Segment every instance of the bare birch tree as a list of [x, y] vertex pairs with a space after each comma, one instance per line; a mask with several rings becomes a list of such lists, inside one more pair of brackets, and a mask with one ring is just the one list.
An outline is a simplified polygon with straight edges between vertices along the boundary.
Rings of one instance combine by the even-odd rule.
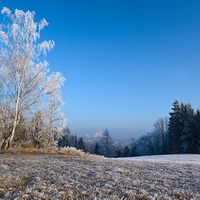
[[62, 101], [61, 94], [61, 90], [60, 88], [63, 84], [65, 80], [61, 73], [57, 72], [52, 74], [48, 77], [47, 82], [46, 92], [48, 99], [46, 100], [45, 117], [44, 117], [46, 124], [47, 129], [46, 134], [44, 147], [46, 147], [54, 145], [55, 141], [58, 141], [61, 136], [63, 136], [63, 129], [66, 125], [66, 119], [65, 119], [63, 114], [61, 111], [61, 106], [65, 103]]
[[54, 46], [54, 41], [45, 41], [41, 43], [37, 43], [40, 37], [40, 33], [43, 28], [48, 25], [47, 21], [43, 19], [38, 23], [34, 22], [34, 17], [35, 13], [30, 11], [24, 12], [21, 10], [16, 9], [13, 14], [8, 8], [4, 7], [1, 12], [4, 16], [4, 22], [6, 23], [0, 25], [0, 77], [2, 86], [2, 90], [1, 94], [3, 95], [3, 100], [5, 105], [9, 105], [10, 111], [13, 115], [11, 132], [4, 137], [4, 141], [1, 147], [3, 149], [7, 149], [10, 147], [14, 137], [16, 127], [20, 120], [21, 115], [25, 116], [26, 112], [34, 109], [34, 105], [40, 101], [40, 100], [46, 93], [49, 82], [48, 74], [49, 70], [47, 61], [42, 57], [47, 55], [47, 51], [51, 50]]

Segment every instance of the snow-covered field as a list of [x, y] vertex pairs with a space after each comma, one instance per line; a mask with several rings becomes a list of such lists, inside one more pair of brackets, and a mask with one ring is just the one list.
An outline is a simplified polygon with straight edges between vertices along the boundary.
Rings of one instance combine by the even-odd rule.
[[200, 165], [200, 155], [196, 154], [187, 154], [177, 155], [173, 154], [175, 155], [166, 155], [146, 156], [136, 157], [118, 158], [121, 160], [126, 160], [143, 161], [160, 162], [178, 163], [189, 164], [195, 164]]
[[41, 154], [13, 154], [5, 153], [0, 155], [0, 199], [71, 199], [143, 199], [200, 199], [200, 155], [178, 155], [152, 156], [118, 159], [107, 159], [102, 157], [78, 156], [57, 155]]

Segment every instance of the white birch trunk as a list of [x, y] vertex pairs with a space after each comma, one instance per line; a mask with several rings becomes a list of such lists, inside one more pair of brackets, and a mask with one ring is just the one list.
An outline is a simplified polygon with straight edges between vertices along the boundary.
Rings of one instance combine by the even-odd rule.
[[15, 116], [13, 124], [12, 132], [11, 133], [5, 141], [4, 139], [3, 145], [2, 143], [1, 149], [6, 150], [12, 146], [12, 142], [15, 135], [16, 126], [17, 126], [20, 120], [20, 114], [18, 110], [20, 101], [20, 87], [18, 87], [18, 92], [15, 108]]

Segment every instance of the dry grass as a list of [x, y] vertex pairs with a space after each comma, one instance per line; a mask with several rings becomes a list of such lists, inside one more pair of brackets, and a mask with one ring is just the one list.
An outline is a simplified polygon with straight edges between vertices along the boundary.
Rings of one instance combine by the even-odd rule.
[[64, 155], [59, 155], [53, 151], [48, 154], [34, 151], [25, 153], [15, 150], [15, 153], [6, 153], [0, 154], [0, 199], [14, 199], [18, 200], [27, 199], [103, 199], [165, 199], [200, 199], [200, 165], [196, 164], [185, 164], [172, 162], [170, 165], [168, 162], [132, 160], [106, 159], [107, 158], [91, 156], [82, 152], [75, 153], [76, 149], [64, 149], [61, 153], [65, 152]]
[[76, 148], [72, 147], [66, 147], [62, 148], [59, 148], [61, 149], [55, 148], [44, 149], [32, 148], [12, 148], [6, 151], [6, 152], [16, 154], [39, 154], [58, 155], [76, 156], [81, 157], [98, 158], [102, 157], [103, 159], [103, 156], [95, 155], [83, 152], [82, 150], [77, 150]]

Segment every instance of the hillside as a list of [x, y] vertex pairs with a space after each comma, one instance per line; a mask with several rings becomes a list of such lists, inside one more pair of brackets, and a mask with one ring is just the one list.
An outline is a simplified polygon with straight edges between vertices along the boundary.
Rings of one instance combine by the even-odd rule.
[[154, 156], [120, 159], [108, 159], [101, 157], [92, 157], [84, 155], [80, 156], [55, 155], [45, 154], [24, 154], [20, 153], [16, 154], [4, 153], [0, 155], [0, 199], [14, 199], [18, 200], [25, 199], [96, 199], [130, 199], [200, 199], [200, 155], [188, 155]]

